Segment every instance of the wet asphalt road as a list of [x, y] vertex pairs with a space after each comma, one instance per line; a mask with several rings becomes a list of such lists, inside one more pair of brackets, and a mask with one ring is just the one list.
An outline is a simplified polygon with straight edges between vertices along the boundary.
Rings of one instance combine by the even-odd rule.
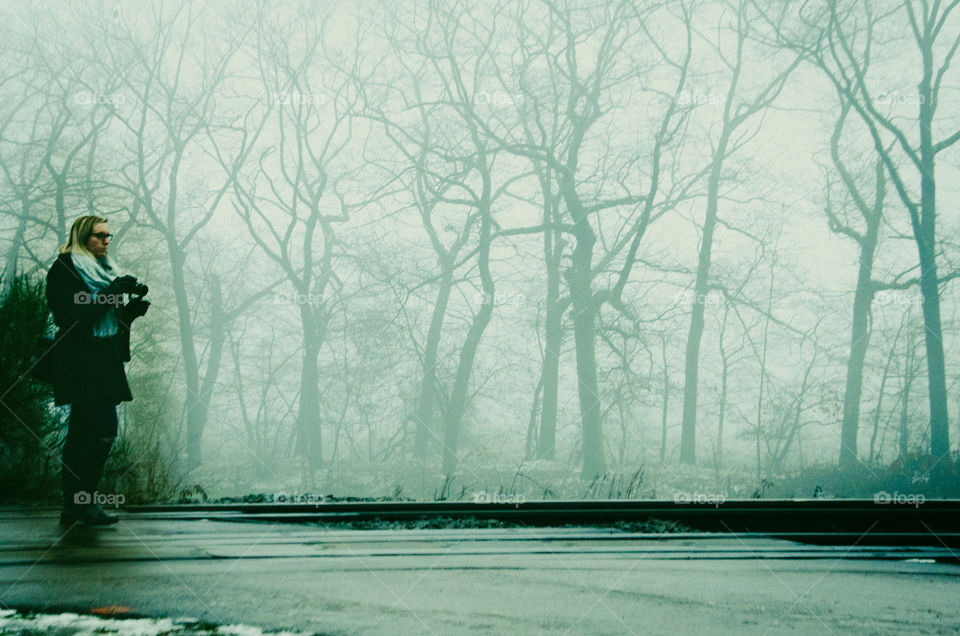
[[0, 608], [85, 612], [117, 605], [136, 615], [177, 618], [186, 616], [218, 624], [236, 623], [325, 634], [677, 634], [960, 633], [960, 568], [955, 551], [947, 547], [814, 546], [753, 535], [649, 535], [588, 528], [530, 528], [450, 530], [347, 530], [272, 522], [240, 522], [230, 515], [189, 516], [121, 512], [121, 523], [105, 529], [59, 528], [56, 511], [0, 511]]

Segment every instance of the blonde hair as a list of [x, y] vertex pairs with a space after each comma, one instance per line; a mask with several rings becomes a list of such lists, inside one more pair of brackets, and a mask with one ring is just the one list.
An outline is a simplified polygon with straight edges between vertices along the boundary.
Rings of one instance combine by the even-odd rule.
[[87, 249], [86, 245], [93, 233], [94, 226], [100, 223], [106, 223], [107, 219], [98, 216], [88, 215], [76, 219], [71, 228], [68, 242], [61, 246], [59, 252], [62, 254], [71, 253], [77, 251], [93, 256]]

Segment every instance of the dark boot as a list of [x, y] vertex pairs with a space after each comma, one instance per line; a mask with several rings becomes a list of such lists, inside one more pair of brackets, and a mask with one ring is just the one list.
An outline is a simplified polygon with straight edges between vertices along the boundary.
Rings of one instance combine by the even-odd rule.
[[[62, 502], [64, 508], [59, 522], [64, 525], [71, 525], [80, 521], [80, 517], [85, 505], [82, 481], [85, 465], [84, 457], [86, 448], [81, 435], [68, 433], [63, 448], [61, 466], [61, 478], [63, 491]], [[88, 493], [91, 497], [93, 493]]]
[[98, 526], [114, 524], [120, 521], [117, 517], [106, 512], [99, 504], [92, 500], [98, 489], [111, 448], [115, 438], [95, 438], [89, 442], [83, 470], [81, 477], [81, 487], [91, 495], [91, 503], [86, 507], [80, 521], [87, 525]]
[[97, 489], [117, 431], [116, 405], [86, 404], [72, 404], [67, 438], [64, 444], [62, 466], [63, 500], [64, 507], [61, 517], [61, 524], [83, 523], [89, 525], [105, 525], [117, 522], [117, 518], [106, 513], [96, 502]]
[[118, 522], [119, 518], [106, 512], [99, 504], [92, 504], [84, 508], [79, 521], [89, 526], [101, 526], [110, 525]]
[[82, 489], [92, 494], [97, 491], [111, 449], [115, 438], [94, 438], [87, 443], [86, 456], [80, 474]]
[[60, 525], [71, 525], [78, 523], [89, 525], [109, 525], [117, 522], [118, 518], [105, 512], [94, 500], [114, 438], [86, 440], [68, 434], [64, 447], [62, 466], [63, 500], [63, 511], [60, 518]]
[[61, 512], [60, 525], [73, 525], [77, 523], [89, 526], [101, 526], [110, 525], [118, 522], [119, 518], [106, 512], [98, 504], [76, 505]]

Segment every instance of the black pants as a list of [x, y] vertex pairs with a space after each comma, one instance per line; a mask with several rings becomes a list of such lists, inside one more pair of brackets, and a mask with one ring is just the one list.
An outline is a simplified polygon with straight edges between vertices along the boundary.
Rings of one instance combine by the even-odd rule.
[[63, 504], [67, 507], [90, 502], [102, 476], [104, 467], [118, 430], [116, 404], [89, 404], [79, 403], [71, 405], [67, 436], [63, 447], [62, 462]]

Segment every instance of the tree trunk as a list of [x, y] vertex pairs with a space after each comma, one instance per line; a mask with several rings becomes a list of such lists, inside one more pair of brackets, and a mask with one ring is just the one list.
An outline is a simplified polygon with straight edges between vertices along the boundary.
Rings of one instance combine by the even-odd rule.
[[880, 382], [876, 407], [874, 413], [872, 431], [868, 457], [871, 462], [879, 460], [879, 456], [882, 451], [883, 442], [886, 436], [886, 432], [889, 427], [890, 418], [888, 417], [880, 443], [880, 448], [876, 448], [876, 440], [879, 433], [879, 421], [881, 416], [886, 384], [890, 376], [890, 371], [893, 364], [897, 341], [899, 340], [900, 333], [903, 327], [903, 322], [894, 339], [894, 345], [890, 350], [887, 356]]
[[[540, 430], [537, 449], [539, 458], [551, 460], [555, 458], [555, 444], [558, 404], [558, 396], [560, 351], [562, 339], [562, 315], [565, 309], [559, 304], [560, 286], [560, 270], [559, 247], [555, 248], [552, 241], [547, 237], [545, 248], [547, 259], [547, 283], [545, 327], [545, 347], [542, 373], [543, 395]], [[545, 234], [549, 236], [552, 232], [548, 230]]]
[[681, 434], [680, 462], [684, 464], [694, 464], [696, 451], [696, 418], [698, 390], [699, 353], [703, 333], [706, 296], [709, 291], [708, 280], [711, 263], [712, 241], [717, 219], [720, 180], [722, 167], [726, 152], [728, 134], [726, 126], [717, 145], [708, 185], [706, 213], [701, 241], [691, 314], [691, 319], [686, 346], [685, 363], [685, 374]]
[[463, 417], [466, 409], [469, 384], [477, 351], [484, 331], [492, 315], [493, 301], [493, 292], [485, 291], [481, 308], [475, 317], [461, 350], [456, 377], [445, 419], [442, 467], [443, 474], [450, 476], [456, 472], [458, 447]]
[[537, 434], [537, 415], [540, 410], [540, 404], [543, 388], [543, 379], [541, 378], [536, 386], [530, 411], [528, 421], [524, 451], [524, 461], [529, 461], [535, 457], [535, 450], [538, 448], [539, 442]]
[[848, 361], [845, 384], [843, 414], [841, 429], [840, 470], [848, 473], [856, 467], [858, 459], [857, 453], [859, 420], [863, 381], [863, 370], [870, 337], [868, 322], [871, 304], [874, 296], [874, 286], [871, 278], [880, 221], [879, 213], [873, 219], [867, 218], [868, 225], [867, 231], [859, 242], [860, 250], [858, 275], [854, 299], [850, 343], [850, 355]]
[[662, 334], [662, 338], [661, 342], [662, 346], [663, 380], [663, 392], [661, 410], [661, 429], [659, 455], [659, 462], [662, 466], [665, 462], [665, 457], [667, 438], [668, 411], [670, 387], [669, 382], [669, 371], [667, 353], [667, 341], [666, 334]]
[[[560, 352], [562, 341], [562, 317], [566, 307], [560, 304], [561, 274], [561, 261], [564, 243], [559, 232], [549, 228], [544, 230], [543, 253], [547, 276], [544, 329], [544, 355], [542, 363], [541, 382], [543, 391], [539, 433], [537, 441], [537, 458], [553, 460], [555, 456], [556, 427], [557, 423]], [[545, 227], [559, 221], [558, 204], [559, 199], [552, 189], [553, 172], [539, 161], [534, 161], [534, 168], [537, 174], [543, 199], [542, 220]], [[527, 140], [534, 144], [532, 132], [524, 125]]]
[[186, 286], [185, 256], [171, 231], [167, 236], [167, 243], [171, 264], [171, 279], [178, 318], [178, 323], [185, 377], [186, 397], [185, 401], [186, 423], [186, 441], [187, 469], [192, 470], [200, 466], [202, 462], [202, 437], [205, 425], [205, 418], [200, 399], [200, 377], [192, 324], [190, 318], [192, 308]]
[[761, 446], [762, 424], [762, 414], [768, 343], [769, 329], [775, 278], [774, 273], [775, 260], [771, 265], [770, 280], [768, 292], [766, 317], [764, 323], [760, 356], [760, 376], [756, 418], [756, 475], [758, 485], [762, 484], [762, 469]]
[[495, 286], [490, 270], [490, 251], [492, 236], [491, 202], [490, 198], [492, 189], [490, 175], [486, 165], [481, 165], [480, 169], [483, 187], [479, 205], [480, 216], [478, 266], [483, 295], [480, 309], [474, 317], [460, 353], [457, 374], [454, 383], [449, 407], [445, 418], [442, 469], [443, 473], [449, 477], [456, 471], [459, 440], [462, 427], [462, 421], [467, 405], [467, 396], [477, 351], [483, 335], [492, 315], [495, 295]]
[[317, 310], [307, 302], [300, 306], [303, 331], [303, 349], [300, 388], [300, 394], [297, 423], [299, 453], [305, 458], [311, 482], [315, 471], [322, 467], [322, 434], [320, 418], [320, 403], [318, 358], [322, 339], [319, 334]]
[[924, 232], [926, 239], [923, 243], [918, 245], [921, 255], [921, 289], [923, 297], [923, 310], [929, 391], [931, 445], [930, 450], [931, 454], [939, 458], [949, 453], [948, 415], [944, 357], [937, 276], [933, 245], [932, 216], [931, 212], [930, 230]]
[[920, 98], [920, 114], [919, 118], [921, 179], [921, 199], [919, 227], [914, 226], [915, 236], [918, 248], [921, 273], [921, 286], [929, 387], [930, 429], [930, 451], [937, 459], [949, 453], [948, 413], [944, 357], [936, 260], [936, 213], [935, 150], [932, 138], [933, 127], [932, 54], [932, 45], [923, 49], [924, 74], [919, 86]]
[[582, 423], [582, 466], [581, 479], [590, 480], [604, 473], [606, 469], [603, 445], [603, 438], [595, 350], [595, 321], [596, 307], [591, 284], [591, 262], [595, 237], [587, 221], [580, 217], [576, 224], [576, 245], [572, 255], [571, 267], [566, 271], [571, 295], [578, 381], [578, 392]]
[[719, 476], [722, 464], [723, 446], [723, 438], [725, 414], [728, 397], [728, 375], [730, 363], [730, 355], [727, 351], [724, 345], [724, 338], [729, 307], [726, 307], [723, 322], [719, 335], [719, 351], [721, 359], [721, 390], [720, 394], [716, 448], [714, 455], [714, 463], [715, 473], [719, 482]]
[[439, 437], [434, 425], [435, 418], [437, 386], [436, 367], [438, 360], [438, 353], [445, 314], [453, 284], [453, 270], [449, 263], [443, 261], [441, 281], [433, 311], [424, 352], [422, 375], [417, 406], [414, 416], [415, 421], [414, 458], [423, 461], [427, 456], [430, 440]]
[[222, 297], [222, 292], [219, 281], [215, 277], [210, 284], [211, 304], [210, 325], [208, 355], [206, 367], [197, 397], [188, 414], [188, 423], [193, 419], [193, 430], [198, 430], [196, 454], [202, 458], [200, 444], [202, 433], [209, 416], [209, 407], [212, 394], [220, 369], [226, 334], [226, 320], [223, 312]]
[[908, 417], [908, 408], [909, 396], [914, 376], [913, 366], [914, 362], [914, 348], [908, 342], [904, 359], [903, 383], [901, 400], [900, 423], [899, 450], [899, 457], [902, 458], [906, 456], [908, 452], [908, 440], [909, 436]]

